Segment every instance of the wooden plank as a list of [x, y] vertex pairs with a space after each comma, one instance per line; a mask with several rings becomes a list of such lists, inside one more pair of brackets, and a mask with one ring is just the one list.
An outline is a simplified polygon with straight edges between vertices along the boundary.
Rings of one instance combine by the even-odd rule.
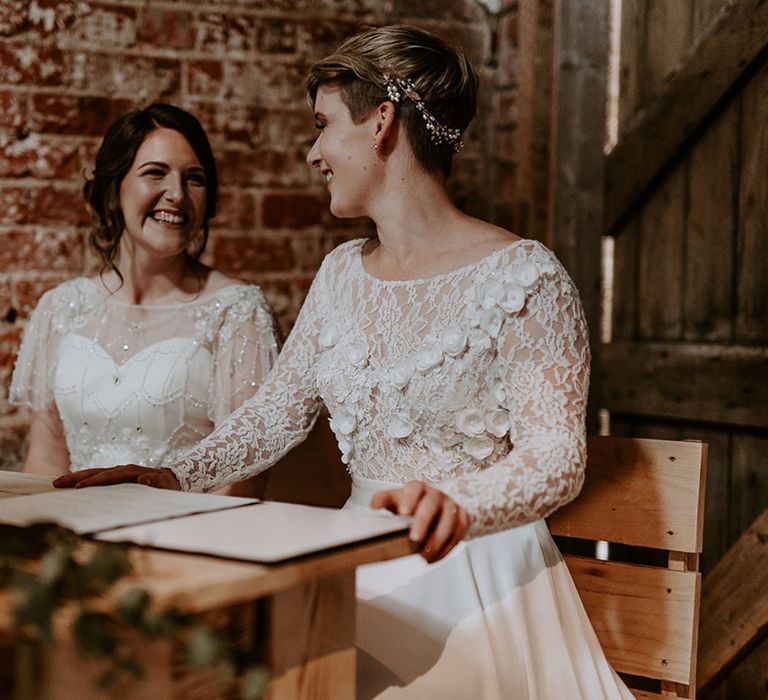
[[643, 46], [643, 77], [648, 93], [652, 94], [656, 93], [666, 77], [677, 67], [689, 49], [692, 39], [692, 18], [693, 10], [691, 0], [647, 0], [646, 40]]
[[610, 416], [610, 435], [618, 437], [632, 437], [635, 420], [634, 417], [617, 414]]
[[[723, 685], [730, 699], [753, 699], [765, 698], [768, 691], [768, 638], [767, 638], [744, 658], [728, 677]], [[714, 700], [709, 694], [706, 700]]]
[[765, 223], [768, 218], [768, 173], [765, 166], [768, 158], [768, 68], [764, 68], [746, 88], [743, 95], [742, 136], [741, 158], [742, 166], [739, 193], [739, 220], [737, 261], [738, 305], [735, 327], [737, 340], [749, 343], [768, 343], [768, 255], [766, 251]]
[[[554, 155], [551, 160], [551, 247], [569, 272], [580, 292], [590, 336], [600, 338], [601, 280], [600, 260], [603, 213], [604, 148], [606, 121], [607, 64], [609, 40], [609, 9], [607, 0], [584, 0], [578, 3], [560, 0], [555, 3], [557, 31], [554, 52], [554, 131], [552, 138]], [[588, 425], [591, 432], [596, 432], [599, 401], [595, 394], [599, 386], [596, 382], [591, 387], [591, 396], [588, 406]], [[549, 164], [535, 163], [539, 172], [550, 174]], [[593, 369], [599, 365], [599, 346], [593, 354]], [[521, 173], [521, 181], [532, 178]], [[538, 83], [533, 92], [540, 92]], [[538, 199], [547, 192], [538, 192]], [[541, 118], [534, 123], [543, 124]], [[541, 60], [537, 53], [535, 61]]]
[[614, 275], [612, 309], [612, 339], [628, 340], [636, 337], [637, 329], [638, 299], [638, 247], [641, 230], [641, 222], [639, 217], [627, 224], [626, 229], [614, 238]]
[[732, 439], [732, 458], [730, 479], [731, 495], [730, 530], [731, 542], [735, 542], [751, 524], [768, 506], [768, 434], [752, 434], [739, 431], [734, 433]]
[[708, 447], [707, 476], [705, 492], [703, 547], [701, 562], [701, 571], [705, 576], [716, 564], [726, 552], [733, 542], [729, 534], [730, 500], [730, 435], [728, 431], [718, 426], [688, 425], [683, 428], [681, 438], [686, 439], [696, 439], [706, 443]]
[[270, 602], [267, 653], [272, 674], [265, 700], [354, 700], [356, 655], [355, 646], [355, 581], [354, 570], [339, 575], [307, 583], [274, 596]]
[[696, 0], [693, 4], [693, 14], [692, 31], [693, 41], [697, 41], [703, 34], [709, 31], [710, 27], [727, 5], [727, 0]]
[[678, 343], [649, 343], [641, 345], [618, 341], [602, 347], [603, 361], [600, 377], [604, 406], [611, 411], [622, 413], [746, 426], [768, 427], [768, 348]]
[[768, 580], [768, 510], [765, 510], [707, 576], [704, 582], [702, 599], [697, 684], [703, 695], [712, 687], [747, 653], [756, 640], [768, 630], [768, 590], [765, 585]]
[[349, 496], [351, 488], [351, 479], [341, 459], [337, 441], [330, 428], [326, 417], [321, 415], [306, 440], [294, 448], [268, 471], [269, 477], [264, 498], [268, 500], [327, 507], [341, 507]]
[[566, 561], [588, 615], [608, 660], [616, 671], [645, 677], [689, 684], [692, 679], [693, 650], [695, 646], [694, 622], [699, 593], [700, 575], [696, 572], [686, 572], [568, 556]]
[[621, 0], [619, 74], [619, 135], [623, 132], [647, 97], [646, 85], [643, 78], [642, 69], [643, 62], [641, 58], [644, 51], [646, 32], [646, 16], [647, 2], [643, 0]]
[[519, 234], [549, 243], [548, 239], [551, 229], [549, 220], [551, 127], [553, 118], [553, 74], [554, 26], [551, 0], [530, 0], [519, 4], [517, 14], [518, 29], [517, 34], [519, 44], [512, 78], [516, 84], [517, 124], [516, 142], [518, 146], [516, 157], [515, 196], [518, 212]]
[[554, 513], [548, 520], [551, 532], [556, 535], [687, 552], [701, 552], [703, 513], [700, 484], [706, 473], [702, 473], [701, 463], [706, 459], [706, 446], [701, 444], [627, 438], [589, 437], [586, 483], [579, 497]]
[[689, 195], [683, 277], [684, 337], [689, 340], [727, 342], [731, 340], [733, 323], [733, 255], [735, 230], [735, 194], [738, 190], [739, 144], [739, 111], [736, 103], [732, 103], [695, 146], [690, 154], [689, 173]]
[[[321, 577], [335, 575], [363, 564], [384, 561], [413, 553], [415, 549], [405, 534], [382, 538], [371, 542], [347, 546], [276, 565], [263, 565], [192, 555], [142, 549], [131, 549], [134, 572], [116, 587], [115, 595], [119, 596], [123, 588], [138, 584], [148, 590], [156, 607], [176, 606], [191, 612], [200, 612], [246, 602], [278, 592]], [[0, 604], [0, 630], [3, 626], [3, 606]]]
[[680, 424], [676, 422], [659, 420], [652, 420], [635, 417], [633, 421], [633, 437], [646, 438], [661, 440], [680, 440], [682, 432]]
[[639, 242], [639, 267], [638, 298], [641, 302], [638, 307], [638, 330], [640, 337], [657, 340], [670, 340], [679, 338], [682, 332], [682, 279], [680, 272], [683, 266], [683, 246], [686, 224], [686, 169], [678, 166], [665, 180], [644, 207], [641, 217], [641, 232]]
[[630, 208], [637, 203], [667, 164], [673, 160], [722, 102], [735, 82], [755, 63], [763, 60], [762, 52], [768, 42], [768, 5], [762, 0], [730, 0], [710, 28], [691, 49], [683, 63], [665, 82], [656, 99], [642, 108], [627, 126], [623, 136], [606, 160], [606, 218], [608, 230], [615, 230]]

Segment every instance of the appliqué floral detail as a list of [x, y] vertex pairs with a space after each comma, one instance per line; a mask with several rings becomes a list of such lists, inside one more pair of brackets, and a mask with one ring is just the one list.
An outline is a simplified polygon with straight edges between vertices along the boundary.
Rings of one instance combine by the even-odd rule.
[[525, 261], [517, 264], [509, 270], [505, 270], [504, 277], [510, 281], [522, 287], [527, 290], [531, 289], [538, 281], [541, 273], [537, 265], [531, 262]]
[[341, 460], [344, 465], [349, 464], [349, 461], [354, 453], [354, 449], [351, 441], [342, 435], [337, 435], [337, 440], [339, 448], [341, 452]]
[[524, 288], [515, 283], [510, 283], [505, 286], [504, 293], [504, 297], [499, 301], [499, 305], [506, 313], [515, 313], [521, 310], [525, 303], [526, 296]]
[[430, 452], [434, 455], [438, 457], [443, 457], [446, 453], [445, 447], [433, 441], [429, 441], [427, 445]]
[[487, 435], [469, 438], [463, 442], [463, 451], [479, 461], [485, 459], [493, 453], [494, 443]]
[[341, 332], [337, 324], [329, 321], [322, 329], [319, 336], [319, 343], [321, 348], [329, 348], [334, 346], [340, 338]]
[[343, 354], [346, 360], [356, 368], [361, 368], [366, 365], [369, 355], [369, 349], [367, 344], [364, 341], [350, 342], [343, 350]]
[[350, 412], [341, 410], [336, 412], [331, 420], [332, 426], [335, 432], [338, 432], [344, 435], [349, 435], [353, 433], [357, 425], [357, 421], [354, 415]]
[[479, 328], [471, 328], [469, 332], [469, 343], [472, 348], [476, 348], [480, 350], [488, 350], [491, 346], [491, 339], [488, 334]]
[[485, 416], [485, 426], [487, 431], [496, 437], [500, 438], [506, 435], [510, 428], [510, 420], [508, 411], [501, 409], [496, 409]]
[[483, 414], [479, 409], [473, 408], [466, 408], [456, 413], [455, 418], [457, 428], [460, 432], [469, 437], [475, 437], [480, 435], [485, 432], [485, 422]]
[[455, 357], [461, 354], [465, 349], [467, 345], [467, 335], [458, 325], [451, 325], [446, 328], [442, 335], [442, 346], [446, 354]]
[[481, 283], [476, 292], [477, 300], [484, 309], [490, 309], [500, 301], [504, 294], [504, 288], [500, 281], [493, 279], [488, 279]]
[[480, 328], [492, 338], [496, 338], [501, 330], [504, 318], [501, 310], [496, 306], [485, 311], [480, 318]]
[[330, 389], [335, 399], [341, 403], [343, 403], [349, 396], [351, 392], [350, 386], [344, 381], [334, 381], [331, 385]]
[[396, 388], [402, 390], [407, 386], [411, 378], [413, 372], [413, 368], [409, 362], [405, 361], [397, 365], [390, 370], [387, 375], [387, 379], [390, 384]]
[[398, 412], [391, 416], [387, 428], [387, 433], [390, 438], [397, 439], [404, 438], [411, 434], [414, 428], [414, 423], [406, 413]]
[[442, 362], [443, 358], [443, 353], [440, 347], [433, 343], [429, 343], [422, 346], [414, 355], [414, 363], [416, 368], [421, 372], [425, 372]]
[[494, 396], [497, 403], [501, 406], [505, 405], [507, 398], [507, 389], [503, 384], [499, 383], [494, 387]]

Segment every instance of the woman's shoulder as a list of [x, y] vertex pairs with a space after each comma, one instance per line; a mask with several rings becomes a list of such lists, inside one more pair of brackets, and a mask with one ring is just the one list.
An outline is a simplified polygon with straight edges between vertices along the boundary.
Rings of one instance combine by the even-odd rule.
[[262, 331], [274, 333], [274, 314], [272, 308], [263, 291], [258, 285], [230, 277], [218, 271], [212, 270], [203, 296], [198, 303], [206, 309], [204, 314], [217, 329], [216, 333], [225, 338], [229, 338], [246, 326], [256, 326]]
[[330, 251], [325, 257], [321, 267], [325, 267], [334, 266], [347, 263], [359, 257], [365, 245], [376, 239], [368, 238], [358, 238], [341, 243]]
[[66, 281], [48, 290], [40, 296], [36, 309], [41, 310], [57, 311], [66, 310], [69, 315], [80, 315], [85, 309], [93, 307], [97, 297], [94, 293], [98, 284], [94, 278], [78, 277]]
[[222, 287], [209, 295], [199, 303], [203, 306], [208, 307], [207, 312], [212, 316], [216, 316], [222, 319], [244, 318], [272, 314], [272, 309], [263, 291], [258, 285], [241, 282]]
[[559, 277], [563, 275], [567, 277], [567, 273], [553, 251], [543, 243], [535, 239], [517, 237], [516, 239], [500, 250], [494, 261], [495, 266], [502, 269], [516, 268], [523, 266], [534, 266], [539, 274], [551, 277]]

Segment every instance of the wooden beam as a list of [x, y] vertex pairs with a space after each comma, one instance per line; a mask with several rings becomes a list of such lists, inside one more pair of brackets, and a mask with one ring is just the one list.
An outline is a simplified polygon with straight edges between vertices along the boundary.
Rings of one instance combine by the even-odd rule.
[[768, 509], [758, 518], [704, 579], [701, 604], [698, 670], [697, 678], [699, 691], [704, 695], [760, 640], [768, 629], [768, 532]]
[[729, 0], [692, 48], [683, 62], [664, 83], [656, 98], [631, 118], [617, 145], [608, 156], [606, 166], [606, 230], [614, 233], [620, 228], [628, 213], [638, 203], [667, 167], [695, 137], [700, 127], [728, 100], [735, 82], [753, 67], [762, 63], [768, 55], [768, 4], [761, 0]]
[[768, 427], [768, 348], [684, 343], [651, 343], [639, 345], [631, 342], [617, 342], [602, 346], [602, 365], [600, 372], [602, 407], [619, 413], [763, 428]]
[[[551, 236], [548, 243], [569, 272], [580, 292], [591, 337], [600, 338], [600, 270], [603, 211], [604, 151], [606, 114], [607, 68], [609, 45], [609, 0], [558, 0], [555, 4], [554, 97], [553, 147], [551, 161], [551, 195], [550, 204]], [[597, 413], [592, 409], [600, 404], [595, 394], [598, 384], [593, 382], [588, 421], [590, 432], [597, 432]], [[595, 348], [593, 372], [599, 364], [599, 348]]]

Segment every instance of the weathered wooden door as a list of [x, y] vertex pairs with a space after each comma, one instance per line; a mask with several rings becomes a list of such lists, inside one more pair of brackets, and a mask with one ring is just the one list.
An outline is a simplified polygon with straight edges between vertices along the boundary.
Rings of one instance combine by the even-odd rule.
[[[602, 307], [612, 322], [604, 325], [595, 393], [608, 415], [611, 434], [703, 440], [710, 444], [703, 562], [705, 574], [768, 504], [768, 83], [768, 4], [760, 0], [621, 0], [618, 140], [605, 161], [604, 233], [610, 237], [604, 249], [613, 278]], [[718, 698], [768, 698], [768, 642], [755, 650], [716, 692]]]

